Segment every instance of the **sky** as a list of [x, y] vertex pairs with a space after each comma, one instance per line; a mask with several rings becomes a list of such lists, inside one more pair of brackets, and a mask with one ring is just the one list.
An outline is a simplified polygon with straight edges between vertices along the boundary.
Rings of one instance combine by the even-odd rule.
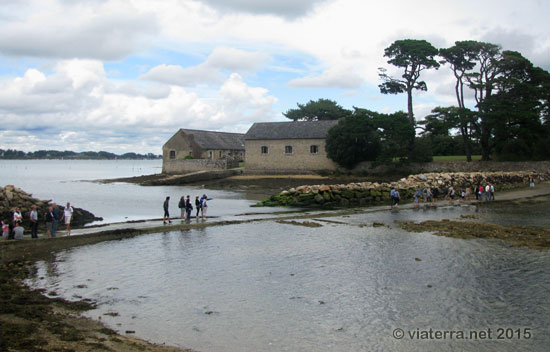
[[[333, 100], [345, 108], [359, 107], [386, 113], [406, 110], [406, 95], [382, 95], [379, 90], [378, 67], [387, 68], [390, 76], [400, 73], [383, 57], [384, 49], [399, 39], [425, 39], [438, 48], [449, 47], [459, 40], [480, 40], [502, 45], [503, 50], [518, 50], [535, 65], [550, 71], [550, 1], [542, 0], [438, 0], [396, 0], [390, 1], [358, 0], [0, 0], [0, 149], [37, 150], [44, 149], [150, 153], [160, 154], [162, 146], [179, 128], [245, 133], [254, 122], [289, 121], [282, 114], [298, 104], [322, 98]], [[421, 78], [427, 82], [428, 92], [415, 92], [413, 97], [415, 117], [420, 120], [435, 107], [455, 105], [454, 78], [449, 67], [443, 66], [438, 70], [424, 71]]]

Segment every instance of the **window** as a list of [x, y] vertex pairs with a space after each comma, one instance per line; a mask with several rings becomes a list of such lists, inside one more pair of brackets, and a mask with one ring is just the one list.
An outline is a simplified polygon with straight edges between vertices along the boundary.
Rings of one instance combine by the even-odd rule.
[[169, 152], [169, 158], [171, 159], [175, 159], [176, 157], [176, 151], [172, 150]]
[[311, 145], [310, 148], [310, 153], [313, 154], [318, 154], [319, 150], [318, 145]]
[[219, 158], [222, 158], [222, 151], [219, 151]]
[[213, 151], [209, 151], [209, 158], [212, 159], [213, 159]]
[[285, 146], [285, 154], [289, 155], [293, 153], [293, 147], [291, 146]]
[[264, 155], [268, 154], [268, 147], [266, 146], [261, 146], [261, 154]]

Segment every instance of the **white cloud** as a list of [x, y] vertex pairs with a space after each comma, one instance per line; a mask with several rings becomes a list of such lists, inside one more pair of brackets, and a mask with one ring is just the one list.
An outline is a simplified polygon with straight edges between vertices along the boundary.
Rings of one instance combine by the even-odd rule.
[[357, 69], [353, 68], [337, 67], [333, 67], [323, 72], [322, 74], [314, 76], [309, 76], [293, 79], [287, 84], [291, 87], [298, 88], [335, 88], [352, 89], [359, 88], [364, 81]]
[[0, 25], [0, 52], [6, 55], [21, 56], [64, 58], [90, 58], [108, 60], [120, 59], [138, 50], [147, 42], [147, 38], [156, 33], [158, 28], [154, 14], [137, 10], [126, 4], [117, 1], [111, 2], [94, 1], [78, 2], [68, 5], [54, 1], [33, 1], [32, 11], [25, 17], [21, 19], [15, 18]]
[[215, 49], [204, 62], [196, 66], [188, 67], [184, 68], [178, 65], [168, 65], [162, 64], [154, 67], [148, 72], [140, 77], [143, 79], [177, 85], [190, 87], [200, 85], [220, 84], [223, 80], [223, 76], [220, 70], [228, 70], [232, 72], [252, 72], [261, 69], [268, 58], [268, 55], [258, 52], [250, 52], [231, 48], [221, 47]]
[[[59, 145], [71, 146], [74, 150], [122, 150], [123, 146], [134, 146], [133, 151], [159, 153], [161, 144], [180, 127], [243, 132], [256, 120], [274, 120], [278, 115], [272, 110], [276, 99], [264, 88], [248, 86], [238, 74], [231, 74], [217, 90], [211, 91], [210, 95], [200, 96], [181, 87], [128, 82], [112, 81], [107, 78], [100, 62], [87, 60], [69, 60], [58, 63], [54, 73], [48, 75], [36, 69], [29, 69], [23, 76], [10, 80], [0, 81], [0, 124], [2, 128], [1, 149], [16, 148], [26, 149], [44, 143], [41, 148]], [[139, 144], [137, 140], [148, 140], [147, 144]]]

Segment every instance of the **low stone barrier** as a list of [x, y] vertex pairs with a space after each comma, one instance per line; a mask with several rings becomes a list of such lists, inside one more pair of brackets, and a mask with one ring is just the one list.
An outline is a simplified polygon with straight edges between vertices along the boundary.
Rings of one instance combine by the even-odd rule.
[[527, 171], [507, 172], [433, 173], [411, 175], [396, 182], [388, 183], [365, 182], [333, 185], [322, 185], [302, 186], [286, 190], [260, 203], [259, 205], [270, 206], [337, 207], [362, 206], [384, 202], [389, 202], [391, 189], [394, 188], [399, 191], [402, 200], [412, 199], [418, 187], [424, 188], [438, 188], [441, 197], [445, 196], [450, 186], [454, 187], [457, 192], [461, 188], [471, 187], [473, 193], [473, 188], [479, 185], [493, 184], [496, 190], [500, 190], [520, 187], [528, 184], [530, 177], [534, 177], [538, 180], [547, 178], [547, 173], [539, 173]]

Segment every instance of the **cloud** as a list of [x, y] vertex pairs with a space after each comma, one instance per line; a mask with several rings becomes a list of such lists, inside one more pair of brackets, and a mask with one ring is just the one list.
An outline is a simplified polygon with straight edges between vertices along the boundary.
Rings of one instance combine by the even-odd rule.
[[161, 85], [147, 82], [119, 81], [108, 79], [100, 61], [73, 59], [59, 62], [51, 75], [35, 69], [28, 69], [23, 76], [0, 82], [0, 149], [12, 148], [29, 150], [59, 147], [64, 149], [150, 152], [159, 153], [162, 145], [176, 130], [183, 127], [212, 130], [243, 132], [255, 121], [268, 121], [276, 119], [279, 115], [272, 109], [277, 100], [266, 88], [248, 86], [239, 74], [231, 74], [218, 88], [201, 96], [182, 87]]
[[0, 53], [12, 56], [25, 56], [47, 58], [89, 58], [107, 60], [115, 60], [123, 58], [139, 50], [147, 42], [147, 37], [159, 31], [154, 14], [132, 10], [125, 6], [119, 6], [115, 3], [89, 1], [72, 6], [63, 6], [54, 2], [48, 2], [49, 6], [38, 6], [27, 17], [10, 21], [0, 26]]
[[511, 30], [500, 27], [496, 27], [488, 31], [483, 35], [482, 40], [488, 42], [498, 44], [502, 46], [503, 50], [511, 50], [520, 52], [526, 57], [531, 59], [534, 64], [542, 67], [547, 70], [550, 69], [550, 39], [546, 43], [538, 41], [535, 35], [524, 32], [520, 30]]
[[199, 0], [202, 2], [219, 10], [226, 11], [244, 12], [254, 14], [273, 15], [291, 19], [303, 16], [312, 10], [317, 4], [328, 1], [326, 0], [264, 0], [260, 1], [256, 0]]
[[178, 65], [170, 65], [162, 64], [154, 67], [148, 72], [140, 77], [143, 79], [188, 87], [204, 85], [220, 84], [224, 77], [220, 70], [227, 70], [231, 72], [252, 72], [261, 69], [268, 57], [267, 55], [259, 52], [251, 52], [230, 48], [220, 47], [222, 48], [216, 48], [202, 64], [195, 66], [184, 68]]
[[290, 87], [297, 88], [332, 88], [355, 89], [360, 87], [364, 81], [360, 74], [358, 74], [357, 70], [353, 68], [339, 67], [332, 67], [319, 75], [302, 77], [291, 80], [288, 84]]

